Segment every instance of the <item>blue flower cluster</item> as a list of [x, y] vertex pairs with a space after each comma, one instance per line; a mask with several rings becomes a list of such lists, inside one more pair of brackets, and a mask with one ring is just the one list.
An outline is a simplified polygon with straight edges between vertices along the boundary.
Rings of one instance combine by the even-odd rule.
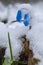
[[[25, 26], [28, 26], [29, 24], [29, 14], [28, 13], [24, 15], [24, 21], [23, 22]], [[19, 9], [17, 13], [16, 20], [19, 22], [21, 22], [22, 18], [22, 11], [20, 10]]]

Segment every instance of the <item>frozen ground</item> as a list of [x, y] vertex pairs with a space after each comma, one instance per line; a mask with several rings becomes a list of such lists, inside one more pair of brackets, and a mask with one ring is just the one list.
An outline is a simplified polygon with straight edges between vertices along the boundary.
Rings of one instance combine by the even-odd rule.
[[[7, 47], [5, 54], [5, 57], [10, 57], [9, 49], [8, 42], [8, 35], [7, 35], [9, 31], [10, 35], [12, 44], [13, 56], [15, 56], [15, 60], [19, 55], [19, 51], [20, 53], [23, 48], [22, 39], [21, 41], [20, 37], [25, 34], [27, 35], [27, 39], [31, 40], [30, 41], [30, 47], [33, 51], [34, 55], [34, 57], [38, 58], [42, 61], [37, 65], [43, 65], [43, 3], [41, 2], [42, 3], [32, 4], [21, 4], [11, 5], [11, 4], [7, 6], [4, 6], [1, 2], [0, 4], [0, 47]], [[30, 25], [32, 26], [31, 30], [29, 30], [29, 26], [27, 27], [25, 27], [23, 23], [20, 23], [16, 22], [11, 24], [12, 21], [16, 20], [17, 11], [20, 9], [22, 10], [22, 6], [23, 7], [27, 9], [29, 10], [27, 12], [31, 13], [30, 14]], [[8, 23], [6, 24], [2, 23], [1, 21], [4, 20], [7, 19], [8, 21]], [[23, 14], [25, 14], [24, 12]], [[4, 42], [4, 43], [3, 44], [3, 42]]]

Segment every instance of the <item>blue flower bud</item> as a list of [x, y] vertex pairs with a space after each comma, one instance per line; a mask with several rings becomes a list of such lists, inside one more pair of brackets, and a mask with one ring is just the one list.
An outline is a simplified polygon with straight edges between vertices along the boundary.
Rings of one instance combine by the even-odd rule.
[[20, 10], [18, 10], [16, 20], [19, 22], [21, 22], [22, 15], [22, 11]]
[[29, 25], [29, 14], [25, 14], [24, 19], [24, 25], [27, 26]]

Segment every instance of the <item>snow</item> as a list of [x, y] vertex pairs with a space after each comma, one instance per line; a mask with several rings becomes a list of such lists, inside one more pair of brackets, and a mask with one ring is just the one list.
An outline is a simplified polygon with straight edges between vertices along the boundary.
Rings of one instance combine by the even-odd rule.
[[8, 13], [7, 7], [5, 6], [0, 2], [0, 21], [5, 20], [3, 19], [7, 19]]
[[[30, 50], [31, 48], [34, 54], [34, 57], [39, 58], [41, 60], [38, 64], [38, 65], [42, 65], [43, 63], [43, 3], [41, 2], [42, 3], [32, 4], [24, 4], [26, 3], [22, 4], [18, 4], [20, 3], [13, 5], [11, 4], [7, 6], [4, 6], [1, 2], [0, 4], [0, 47], [7, 47], [5, 54], [4, 58], [5, 57], [6, 59], [6, 57], [10, 58], [10, 54], [8, 42], [8, 31], [10, 33], [11, 43], [12, 46], [13, 56], [16, 58], [14, 59], [18, 58], [20, 52], [22, 51], [23, 47], [22, 40], [20, 38], [21, 36], [26, 35], [28, 40], [30, 41]], [[11, 22], [16, 20], [17, 11], [20, 10], [18, 9], [22, 10], [23, 15], [22, 13], [23, 18], [22, 16], [23, 19], [25, 13], [29, 13], [30, 15], [30, 24], [32, 28], [29, 30], [29, 25], [28, 27], [24, 26], [23, 22], [20, 23], [18, 22], [11, 23]], [[4, 20], [7, 19], [8, 21], [8, 23], [6, 24], [2, 23], [1, 21]]]
[[[38, 51], [39, 55], [41, 55], [43, 57], [43, 23], [37, 23], [35, 26], [32, 27], [32, 29], [28, 33], [27, 35], [30, 41], [30, 45], [32, 49], [35, 50], [32, 52], [37, 53]], [[33, 44], [31, 45], [31, 44]], [[32, 46], [33, 45], [33, 46]]]
[[30, 31], [28, 31], [27, 38], [28, 39], [30, 40], [30, 49], [32, 49], [34, 54], [35, 59], [36, 58], [38, 58], [42, 61], [39, 63], [38, 64], [38, 65], [42, 65], [43, 63], [43, 10], [42, 5], [38, 4], [34, 5], [33, 6], [33, 16], [31, 20], [31, 25], [32, 27]]
[[[22, 41], [19, 39], [20, 37], [27, 33], [27, 29], [28, 31], [27, 27], [24, 26], [23, 23], [20, 24], [17, 22], [13, 24], [8, 26], [0, 22], [1, 27], [0, 25], [0, 32], [1, 30], [0, 35], [0, 44], [1, 42], [0, 47], [7, 47], [5, 54], [4, 58], [5, 57], [6, 58], [10, 58], [10, 54], [8, 42], [8, 32], [10, 33], [11, 43], [12, 43], [11, 46], [12, 44], [13, 55], [15, 59], [18, 58], [20, 52], [22, 51], [23, 47]], [[4, 30], [4, 31], [3, 32], [3, 30]]]
[[2, 23], [0, 21], [0, 47], [6, 47], [7, 41], [7, 37], [6, 39], [7, 35], [7, 30], [6, 26]]
[[12, 5], [9, 5], [8, 8], [8, 21], [9, 23], [16, 20], [16, 16], [17, 12], [18, 11], [16, 7]]
[[33, 11], [32, 9], [32, 15], [31, 24], [32, 26], [38, 23], [43, 22], [43, 9], [42, 5], [43, 7], [43, 2], [41, 2], [39, 3], [31, 5], [34, 7], [32, 7]]

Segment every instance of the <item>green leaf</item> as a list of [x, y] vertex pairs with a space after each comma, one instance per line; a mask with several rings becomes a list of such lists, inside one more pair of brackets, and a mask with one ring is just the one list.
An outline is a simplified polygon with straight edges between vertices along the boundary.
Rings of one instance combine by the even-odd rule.
[[36, 58], [33, 58], [34, 63], [37, 64], [39, 64], [37, 63], [41, 61], [40, 60]]
[[3, 64], [4, 65], [11, 65], [11, 64], [6, 58]]
[[20, 61], [17, 63], [25, 65], [26, 63], [27, 65], [27, 63], [23, 61]]
[[25, 64], [23, 65], [28, 64], [26, 62], [22, 61], [14, 61], [15, 64], [15, 62], [21, 64]]

